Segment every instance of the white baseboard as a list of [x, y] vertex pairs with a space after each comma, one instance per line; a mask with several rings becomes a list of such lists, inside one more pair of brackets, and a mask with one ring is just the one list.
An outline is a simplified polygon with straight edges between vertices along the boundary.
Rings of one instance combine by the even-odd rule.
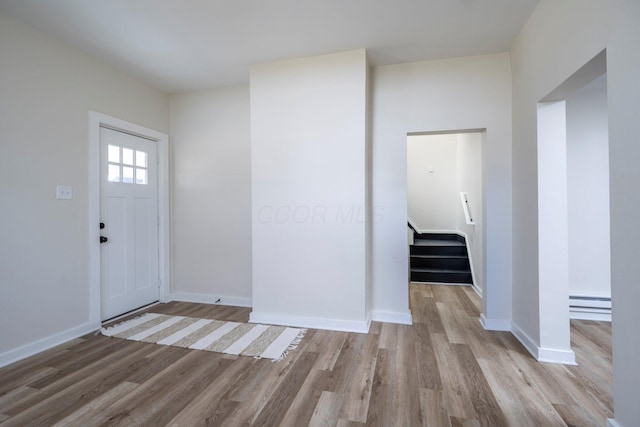
[[398, 324], [411, 325], [413, 324], [411, 311], [405, 312], [374, 311], [372, 311], [371, 316], [373, 321], [388, 323], [394, 323]]
[[607, 419], [607, 422], [606, 427], [623, 427], [622, 425], [618, 423], [615, 419]]
[[407, 221], [410, 225], [417, 233], [422, 234], [453, 234], [462, 235], [460, 234], [462, 233], [457, 230], [431, 230], [423, 229], [419, 228], [416, 224], [411, 218], [407, 218]]
[[483, 295], [483, 290], [478, 287], [477, 287], [475, 283], [471, 286], [472, 288], [478, 296], [482, 299]]
[[461, 235], [460, 231], [454, 230], [427, 230], [423, 229], [415, 228], [418, 233], [421, 234], [452, 234]]
[[188, 293], [182, 292], [177, 292], [170, 295], [173, 301], [187, 302], [209, 304], [213, 304], [252, 308], [252, 298], [224, 296], [219, 296], [207, 294]]
[[575, 353], [571, 350], [552, 349], [539, 347], [533, 339], [527, 334], [516, 324], [512, 322], [512, 328], [511, 332], [537, 361], [569, 365], [577, 365], [575, 358]]
[[2, 367], [26, 358], [82, 336], [100, 329], [101, 327], [100, 323], [89, 322], [84, 324], [22, 346], [15, 349], [9, 350], [0, 354], [0, 367]]
[[537, 361], [538, 358], [538, 346], [536, 342], [527, 334], [515, 323], [511, 321], [511, 332]]
[[499, 331], [512, 332], [512, 325], [511, 320], [507, 319], [487, 319], [483, 312], [480, 318], [480, 322], [485, 330], [494, 331]]
[[482, 298], [482, 290], [477, 287], [477, 283], [474, 265], [471, 248], [470, 249], [468, 236], [465, 232], [458, 231], [457, 234], [462, 237], [463, 237], [465, 241], [465, 245], [467, 253], [472, 281], [471, 286], [478, 295]]
[[270, 313], [258, 313], [254, 311], [250, 314], [249, 322], [254, 323], [269, 324], [327, 330], [362, 333], [367, 333], [371, 322], [367, 320], [359, 321], [321, 318], [301, 316], [295, 316]]
[[552, 363], [577, 366], [575, 354], [572, 350], [564, 350], [554, 349], [538, 348], [538, 356], [537, 360], [541, 362], [545, 362]]

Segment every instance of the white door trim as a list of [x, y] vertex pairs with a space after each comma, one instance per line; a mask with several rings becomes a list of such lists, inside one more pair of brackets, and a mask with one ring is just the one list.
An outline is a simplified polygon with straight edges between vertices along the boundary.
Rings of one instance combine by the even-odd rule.
[[100, 127], [102, 126], [121, 131], [155, 141], [158, 145], [158, 176], [159, 260], [160, 287], [159, 294], [160, 302], [169, 302], [170, 288], [170, 240], [169, 205], [169, 158], [168, 135], [163, 133], [94, 111], [89, 111], [88, 182], [88, 233], [89, 275], [88, 279], [89, 289], [89, 313], [91, 322], [101, 323], [100, 260], [99, 226], [100, 218]]

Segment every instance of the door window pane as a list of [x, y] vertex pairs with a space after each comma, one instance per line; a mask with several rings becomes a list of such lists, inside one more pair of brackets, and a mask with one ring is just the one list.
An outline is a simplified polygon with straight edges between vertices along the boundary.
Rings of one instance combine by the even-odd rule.
[[133, 177], [134, 173], [134, 171], [133, 167], [125, 166], [123, 166], [122, 171], [123, 173], [122, 178], [122, 182], [125, 183], [133, 183], [134, 181]]
[[111, 182], [120, 182], [120, 166], [116, 164], [109, 164], [108, 167], [108, 181]]
[[147, 166], [147, 153], [142, 151], [136, 151], [136, 166], [146, 168]]
[[135, 174], [136, 172], [136, 184], [145, 185], [147, 185], [147, 169], [137, 168]]
[[120, 146], [108, 145], [108, 161], [114, 163], [120, 163]]
[[128, 148], [121, 147], [116, 145], [108, 145], [107, 156], [108, 175], [107, 178], [109, 182], [118, 182], [142, 185], [148, 185], [148, 164], [149, 160], [147, 152]]
[[133, 149], [123, 148], [122, 150], [123, 160], [122, 158], [122, 163], [128, 165], [133, 165], [134, 163], [134, 158]]

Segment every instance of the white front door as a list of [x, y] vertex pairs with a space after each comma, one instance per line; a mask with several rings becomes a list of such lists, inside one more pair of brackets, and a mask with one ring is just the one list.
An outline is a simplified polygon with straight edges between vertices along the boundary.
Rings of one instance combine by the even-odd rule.
[[157, 142], [108, 128], [100, 127], [100, 163], [101, 185], [100, 192], [101, 228], [101, 315], [103, 321], [159, 300], [158, 229], [158, 199]]

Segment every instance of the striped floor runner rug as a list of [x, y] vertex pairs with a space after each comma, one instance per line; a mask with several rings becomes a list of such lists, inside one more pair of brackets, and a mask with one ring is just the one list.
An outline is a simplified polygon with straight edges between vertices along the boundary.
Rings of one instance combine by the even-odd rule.
[[231, 354], [271, 359], [275, 361], [283, 359], [289, 351], [295, 349], [306, 333], [306, 329], [222, 321], [151, 313], [146, 313], [141, 316], [102, 330], [103, 335], [137, 341]]

